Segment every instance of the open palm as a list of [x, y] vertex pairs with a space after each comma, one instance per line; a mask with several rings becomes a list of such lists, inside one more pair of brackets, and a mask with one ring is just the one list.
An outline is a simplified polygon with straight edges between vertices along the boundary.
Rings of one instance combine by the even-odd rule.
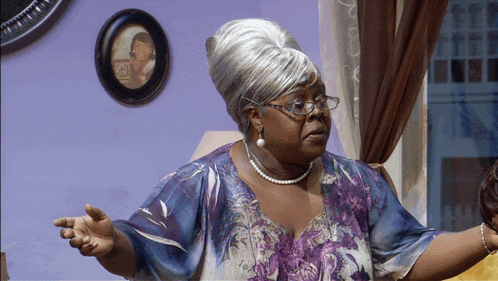
[[111, 220], [104, 212], [87, 204], [85, 208], [87, 215], [79, 217], [64, 217], [54, 220], [54, 225], [65, 228], [61, 230], [61, 237], [65, 239], [70, 239], [70, 245], [75, 248], [78, 248], [81, 254], [85, 256], [91, 256], [100, 257], [110, 252], [113, 248], [115, 244], [115, 231]]

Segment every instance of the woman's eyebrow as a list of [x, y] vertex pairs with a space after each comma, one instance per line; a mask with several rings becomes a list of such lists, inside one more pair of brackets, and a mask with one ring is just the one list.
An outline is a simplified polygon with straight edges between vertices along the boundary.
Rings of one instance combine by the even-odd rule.
[[326, 90], [324, 86], [321, 86], [317, 87], [313, 94], [315, 96], [313, 97], [321, 96], [325, 96], [326, 94]]
[[306, 94], [305, 93], [302, 89], [296, 89], [292, 91], [286, 94], [287, 95], [283, 96], [289, 100], [300, 97], [302, 97]]
[[289, 99], [287, 100], [291, 101], [300, 100], [305, 100], [306, 98], [306, 94], [302, 92], [298, 92], [294, 93], [290, 95], [289, 94]]

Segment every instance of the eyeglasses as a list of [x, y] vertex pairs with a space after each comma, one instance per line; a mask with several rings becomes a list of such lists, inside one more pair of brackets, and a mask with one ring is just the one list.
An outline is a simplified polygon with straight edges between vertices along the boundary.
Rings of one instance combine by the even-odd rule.
[[290, 112], [296, 115], [305, 115], [311, 113], [316, 108], [326, 111], [330, 111], [334, 109], [338, 106], [340, 99], [337, 97], [325, 96], [320, 98], [314, 102], [295, 102], [286, 106], [277, 105], [273, 104], [260, 104], [254, 101], [244, 97], [243, 98], [256, 104], [260, 106], [267, 106]]

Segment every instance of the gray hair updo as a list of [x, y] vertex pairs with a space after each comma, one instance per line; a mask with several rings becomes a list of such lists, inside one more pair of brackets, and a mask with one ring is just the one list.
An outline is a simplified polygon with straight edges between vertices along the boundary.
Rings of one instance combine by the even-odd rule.
[[255, 104], [243, 98], [247, 98], [262, 104], [269, 102], [299, 87], [304, 87], [312, 84], [321, 78], [318, 67], [303, 53], [296, 40], [288, 31], [271, 21], [259, 19], [243, 19], [231, 21], [223, 25], [214, 36], [207, 39], [206, 46], [209, 70], [209, 74], [217, 89], [227, 104], [227, 111], [237, 124], [240, 131], [247, 137], [251, 124], [246, 112], [247, 107]]

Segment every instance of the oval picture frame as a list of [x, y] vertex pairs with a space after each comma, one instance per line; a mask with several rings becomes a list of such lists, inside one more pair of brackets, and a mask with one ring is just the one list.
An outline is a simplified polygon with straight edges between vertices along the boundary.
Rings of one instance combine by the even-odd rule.
[[109, 94], [116, 100], [124, 105], [135, 106], [143, 105], [153, 100], [162, 89], [169, 73], [170, 60], [169, 45], [165, 32], [156, 20], [149, 13], [135, 9], [127, 9], [119, 12], [114, 15], [105, 23], [100, 32], [96, 43], [95, 54], [95, 60], [97, 72], [100, 81]]

